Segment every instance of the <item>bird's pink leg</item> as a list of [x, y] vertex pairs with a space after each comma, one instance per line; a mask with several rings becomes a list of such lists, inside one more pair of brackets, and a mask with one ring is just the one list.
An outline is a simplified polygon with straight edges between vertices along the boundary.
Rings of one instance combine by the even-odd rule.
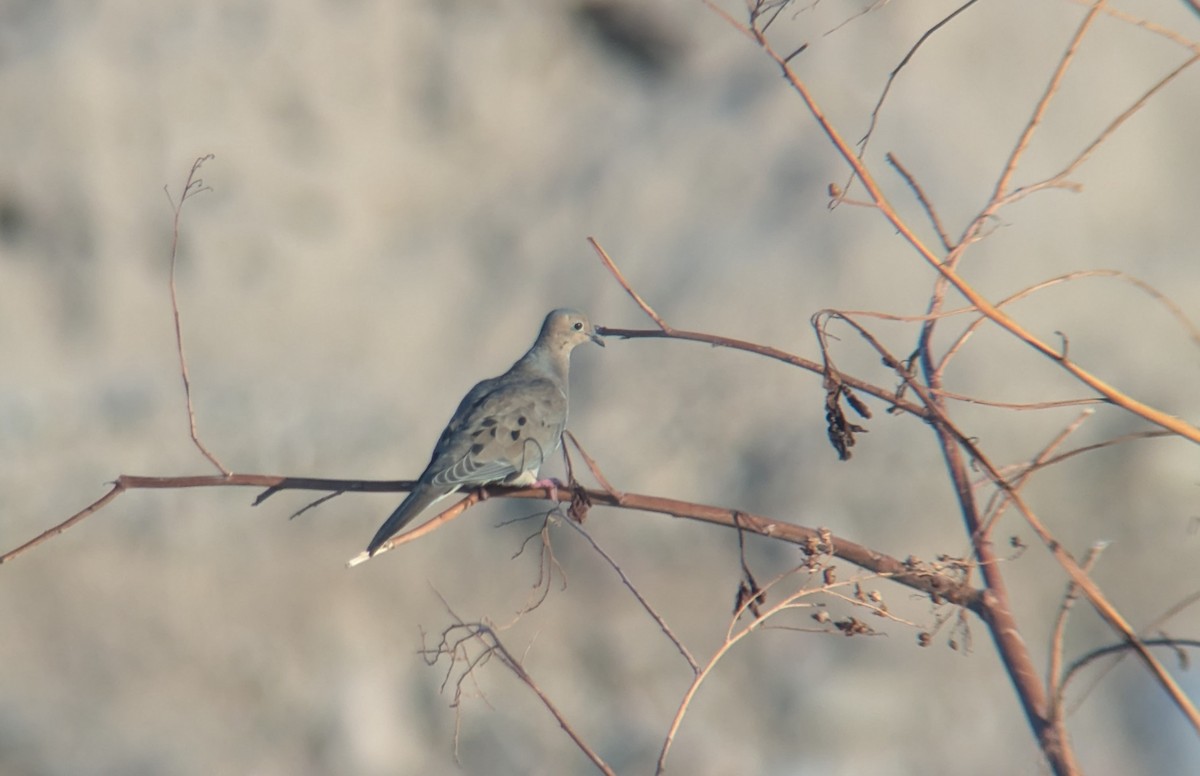
[[545, 478], [536, 480], [527, 486], [531, 488], [542, 488], [548, 490], [548, 498], [553, 501], [558, 501], [558, 490], [561, 488], [567, 488], [566, 484], [556, 478]]

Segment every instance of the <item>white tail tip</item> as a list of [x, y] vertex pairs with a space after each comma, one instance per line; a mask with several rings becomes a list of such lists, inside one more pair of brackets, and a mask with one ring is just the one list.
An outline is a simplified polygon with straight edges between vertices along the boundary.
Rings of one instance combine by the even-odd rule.
[[366, 562], [372, 558], [365, 550], [358, 555], [351, 559], [347, 563], [347, 567], [351, 568]]

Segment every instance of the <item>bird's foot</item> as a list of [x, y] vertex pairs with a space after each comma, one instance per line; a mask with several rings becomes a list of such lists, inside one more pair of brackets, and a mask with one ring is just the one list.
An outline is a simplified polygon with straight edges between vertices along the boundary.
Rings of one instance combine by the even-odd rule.
[[527, 487], [534, 488], [542, 488], [547, 490], [547, 494], [549, 499], [556, 502], [559, 501], [558, 490], [567, 488], [566, 484], [556, 478], [544, 478], [533, 482]]

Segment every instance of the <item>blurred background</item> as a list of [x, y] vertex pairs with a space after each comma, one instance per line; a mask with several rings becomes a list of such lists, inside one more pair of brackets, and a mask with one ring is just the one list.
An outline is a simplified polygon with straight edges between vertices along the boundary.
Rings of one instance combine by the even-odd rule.
[[[766, 57], [711, 10], [696, 2], [249, 0], [234, 2], [5, 0], [0, 13], [0, 542], [7, 551], [96, 499], [117, 474], [212, 474], [189, 441], [167, 291], [172, 209], [195, 158], [215, 153], [183, 215], [178, 284], [199, 429], [210, 448], [235, 472], [362, 478], [415, 477], [462, 393], [524, 352], [548, 308], [571, 304], [608, 327], [650, 326], [584, 243], [593, 234], [671, 325], [747, 339], [816, 358], [809, 316], [825, 307], [920, 315], [934, 276], [869, 207], [827, 207], [829, 183], [845, 184], [848, 172]], [[538, 553], [518, 554], [545, 504], [490, 501], [426, 539], [346, 570], [401, 495], [345, 495], [288, 522], [311, 497], [286, 492], [255, 508], [251, 489], [130, 492], [73, 530], [0, 569], [0, 772], [7, 774], [569, 774], [594, 772], [530, 692], [493, 661], [464, 684], [459, 711], [445, 661], [429, 668], [419, 651], [457, 617], [508, 624], [536, 591]], [[839, 462], [825, 439], [820, 378], [773, 362], [681, 342], [638, 339], [575, 352], [571, 427], [618, 489], [735, 507], [831, 530], [896, 557], [967, 553], [961, 522], [929, 429], [878, 404], [850, 463]], [[884, 636], [855, 638], [767, 629], [735, 647], [697, 695], [673, 747], [669, 771], [682, 774], [1043, 773], [1046, 769], [983, 627], [943, 628], [924, 650], [915, 635], [947, 614], [897, 586], [868, 581], [912, 627], [870, 618]], [[1048, 190], [1001, 212], [962, 270], [992, 300], [1065, 272], [1103, 267], [1133, 273], [1168, 293], [1187, 314], [1199, 313], [1200, 73], [1193, 67], [1150, 102], [1071, 176], [1082, 191]], [[984, 202], [1085, 9], [1071, 2], [978, 3], [930, 38], [894, 82], [867, 157], [899, 209], [936, 245], [911, 193], [882, 160], [891, 151], [919, 179], [954, 237]], [[572, 529], [550, 532], [568, 583], [502, 633], [506, 643], [584, 737], [620, 773], [649, 773], [692, 672], [610, 570]], [[1200, 450], [1184, 441], [1156, 439], [1108, 448], [1041, 473], [1026, 490], [1034, 509], [1074, 554], [1111, 540], [1094, 576], [1137, 628], [1200, 588]], [[1048, 342], [1064, 331], [1074, 359], [1137, 397], [1193, 422], [1200, 420], [1198, 347], [1169, 313], [1141, 290], [1111, 279], [1083, 279], [1032, 295], [1010, 311]], [[793, 63], [848, 140], [860, 138], [887, 77], [921, 36], [958, 2], [790, 5], [771, 28], [781, 51], [809, 44]], [[663, 516], [595, 509], [586, 525], [701, 661], [722, 644], [739, 576], [736, 535]], [[1053, 174], [1190, 51], [1163, 36], [1103, 15], [1092, 29], [1013, 182], [1020, 186]], [[1096, 668], [1073, 686], [1072, 736], [1089, 774], [1194, 773], [1200, 742], [1139, 665], [1128, 659], [1092, 686]], [[997, 401], [1039, 401], [1088, 395], [1012, 338], [983, 327], [949, 373], [947, 388]], [[1080, 410], [1021, 412], [960, 404], [954, 416], [1000, 464], [1032, 459]], [[1023, 634], [1042, 665], [1065, 578], [1039, 546], [1005, 561]], [[1118, 7], [1195, 40], [1200, 21], [1184, 4], [1129, 0]], [[877, 357], [843, 330], [834, 354], [845, 371], [893, 386]], [[1115, 639], [1082, 604], [1067, 630], [1067, 660]], [[761, 580], [799, 563], [797, 548], [750, 540], [746, 556]], [[1146, 428], [1121, 412], [1099, 409], [1068, 447]], [[879, 337], [903, 357], [914, 347], [912, 325], [875, 323]], [[1174, 636], [1197, 636], [1200, 614], [1188, 608], [1162, 626]], [[997, 534], [1037, 540], [1011, 515]], [[1193, 699], [1200, 697], [1196, 672], [1176, 672]], [[864, 614], [824, 598], [834, 616]], [[966, 319], [942, 326], [946, 344]]]

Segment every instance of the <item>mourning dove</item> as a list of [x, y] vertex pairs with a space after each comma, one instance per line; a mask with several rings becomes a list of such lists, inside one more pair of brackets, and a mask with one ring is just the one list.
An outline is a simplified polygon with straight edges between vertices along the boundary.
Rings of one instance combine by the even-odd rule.
[[567, 419], [569, 355], [576, 346], [589, 340], [601, 346], [605, 345], [584, 313], [569, 309], [555, 309], [547, 315], [534, 345], [504, 374], [478, 383], [467, 393], [438, 440], [430, 462], [407, 497], [386, 520], [371, 541], [365, 554], [372, 557], [382, 545], [426, 508], [455, 491], [498, 482], [516, 486], [535, 483], [540, 466], [558, 448]]

